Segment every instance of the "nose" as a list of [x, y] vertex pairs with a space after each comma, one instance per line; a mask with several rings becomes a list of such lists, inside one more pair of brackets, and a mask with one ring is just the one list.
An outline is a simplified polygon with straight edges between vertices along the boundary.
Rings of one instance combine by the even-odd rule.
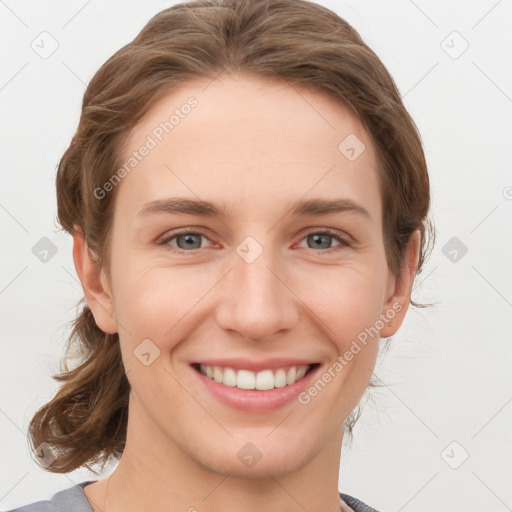
[[222, 298], [217, 307], [217, 321], [221, 328], [239, 333], [243, 338], [254, 341], [265, 340], [279, 333], [293, 328], [298, 322], [300, 301], [287, 285], [286, 273], [283, 266], [273, 254], [273, 250], [265, 249], [255, 261], [250, 262], [234, 251], [233, 258], [233, 268], [222, 281]]

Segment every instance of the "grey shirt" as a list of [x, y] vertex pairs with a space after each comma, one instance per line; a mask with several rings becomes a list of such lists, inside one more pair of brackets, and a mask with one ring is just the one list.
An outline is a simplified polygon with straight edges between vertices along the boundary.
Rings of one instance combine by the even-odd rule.
[[[50, 500], [38, 501], [6, 512], [94, 512], [86, 497], [84, 491], [85, 486], [96, 481], [91, 480], [82, 482], [59, 492], [55, 493]], [[340, 504], [342, 512], [378, 512], [378, 511], [359, 500], [347, 494], [340, 493]]]

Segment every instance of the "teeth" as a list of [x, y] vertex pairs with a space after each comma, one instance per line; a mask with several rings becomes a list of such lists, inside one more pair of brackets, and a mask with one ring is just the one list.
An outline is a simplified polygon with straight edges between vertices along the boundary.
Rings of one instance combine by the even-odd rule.
[[269, 369], [258, 372], [254, 372], [242, 369], [238, 371], [232, 368], [226, 368], [214, 366], [209, 366], [200, 364], [200, 372], [204, 375], [213, 380], [224, 385], [241, 389], [250, 390], [254, 389], [259, 390], [270, 390], [275, 387], [278, 388], [293, 384], [304, 377], [311, 365], [293, 366], [286, 371], [283, 367], [274, 371]]

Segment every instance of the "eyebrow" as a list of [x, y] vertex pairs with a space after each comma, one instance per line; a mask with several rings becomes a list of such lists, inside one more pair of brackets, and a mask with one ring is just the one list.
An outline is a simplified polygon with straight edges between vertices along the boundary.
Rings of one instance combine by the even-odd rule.
[[[173, 214], [184, 214], [209, 217], [218, 217], [224, 219], [229, 215], [225, 204], [219, 205], [212, 202], [198, 199], [178, 198], [168, 198], [166, 199], [154, 200], [145, 204], [138, 214], [140, 216], [145, 216], [154, 213], [163, 212]], [[361, 205], [348, 198], [342, 198], [340, 199], [317, 199], [303, 200], [287, 203], [288, 212], [295, 216], [306, 216], [310, 217], [345, 212], [355, 213], [364, 217], [369, 221], [374, 222], [369, 212]]]

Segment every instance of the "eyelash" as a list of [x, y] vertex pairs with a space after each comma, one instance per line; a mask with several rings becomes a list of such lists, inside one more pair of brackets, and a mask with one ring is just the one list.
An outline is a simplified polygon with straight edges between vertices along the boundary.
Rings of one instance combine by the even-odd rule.
[[[202, 249], [199, 249], [188, 251], [183, 250], [170, 245], [169, 242], [175, 238], [190, 234], [203, 236], [208, 239], [209, 239], [205, 234], [200, 231], [181, 231], [166, 237], [157, 243], [167, 248], [173, 252], [182, 255], [192, 256], [198, 253]], [[329, 228], [323, 228], [325, 229], [308, 232], [304, 235], [301, 240], [311, 235], [319, 234], [331, 236], [339, 241], [341, 245], [328, 249], [314, 251], [315, 253], [322, 254], [336, 251], [352, 245], [348, 240], [348, 239], [342, 236], [336, 231]]]

